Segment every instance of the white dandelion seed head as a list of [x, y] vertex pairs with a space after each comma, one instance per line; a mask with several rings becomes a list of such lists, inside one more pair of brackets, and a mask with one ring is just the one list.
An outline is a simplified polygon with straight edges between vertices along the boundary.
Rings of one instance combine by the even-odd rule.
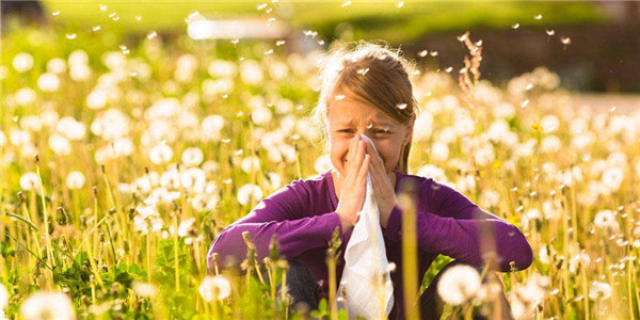
[[260, 84], [263, 80], [263, 72], [261, 67], [259, 63], [253, 60], [244, 60], [240, 65], [240, 70], [241, 78], [246, 84], [255, 85]]
[[330, 156], [329, 154], [324, 154], [317, 158], [315, 162], [314, 163], [314, 168], [316, 172], [321, 173], [325, 172], [333, 167]]
[[182, 154], [182, 162], [187, 166], [197, 166], [201, 163], [202, 163], [204, 157], [201, 149], [197, 147], [191, 147], [186, 149], [185, 149]]
[[442, 183], [446, 183], [448, 180], [444, 170], [436, 166], [429, 164], [423, 166], [417, 171], [417, 175], [420, 176], [427, 178], [431, 178], [436, 181]]
[[201, 296], [205, 301], [210, 302], [216, 300], [222, 300], [226, 298], [230, 295], [231, 289], [231, 284], [225, 277], [217, 275], [219, 276], [208, 276], [204, 278], [199, 288], [199, 292]]
[[617, 167], [610, 167], [605, 170], [602, 174], [602, 180], [601, 178], [602, 183], [610, 192], [614, 192], [619, 189], [621, 184], [624, 179], [624, 174], [623, 170]]
[[263, 196], [263, 192], [261, 188], [257, 185], [253, 184], [246, 184], [239, 189], [237, 193], [237, 198], [238, 202], [242, 205], [247, 205], [252, 200], [257, 201], [261, 200]]
[[598, 227], [602, 229], [607, 229], [615, 231], [619, 229], [619, 224], [617, 220], [615, 211], [611, 210], [602, 210], [595, 214], [594, 224]]
[[173, 151], [170, 147], [163, 143], [161, 143], [152, 148], [149, 152], [149, 157], [152, 163], [157, 164], [162, 164], [166, 163], [172, 159], [173, 155]]
[[81, 122], [77, 121], [71, 117], [62, 117], [58, 122], [56, 126], [56, 130], [62, 134], [67, 138], [71, 140], [82, 140], [85, 136], [86, 130], [85, 125]]
[[40, 190], [41, 182], [40, 178], [38, 176], [35, 172], [27, 172], [21, 176], [20, 181], [19, 181], [21, 189], [27, 191], [38, 191]]
[[257, 125], [264, 125], [268, 123], [272, 120], [272, 114], [271, 112], [268, 108], [264, 107], [254, 109], [251, 113], [251, 118], [253, 122]]
[[156, 294], [157, 290], [156, 286], [150, 283], [143, 282], [136, 280], [134, 280], [132, 284], [132, 288], [137, 295], [143, 297], [149, 298], [153, 298]]
[[471, 266], [465, 265], [456, 265], [445, 271], [437, 285], [437, 292], [444, 302], [455, 306], [463, 303], [469, 299], [473, 298], [481, 287], [481, 279], [477, 270]]
[[607, 299], [611, 297], [612, 289], [610, 285], [608, 283], [596, 281], [593, 281], [589, 290], [589, 298], [593, 300], [603, 300]]
[[0, 283], [0, 311], [5, 308], [8, 304], [9, 296], [9, 294], [5, 286]]
[[47, 62], [47, 71], [53, 73], [58, 74], [62, 73], [66, 71], [66, 63], [64, 59], [58, 58], [53, 58]]
[[67, 176], [66, 180], [66, 184], [69, 189], [75, 190], [79, 189], [83, 187], [85, 183], [85, 177], [83, 173], [79, 171], [71, 171]]
[[260, 159], [256, 156], [245, 157], [241, 162], [241, 167], [244, 172], [249, 174], [260, 169]]
[[102, 88], [97, 88], [92, 91], [88, 95], [85, 100], [86, 105], [91, 109], [96, 110], [103, 108], [107, 104], [108, 98], [107, 92]]
[[431, 158], [436, 161], [444, 161], [448, 159], [449, 157], [449, 149], [447, 144], [445, 143], [440, 142], [436, 142], [432, 145], [431, 150]]
[[23, 129], [28, 130], [33, 132], [37, 132], [41, 130], [43, 125], [43, 122], [40, 117], [33, 115], [29, 115], [22, 117], [20, 120], [20, 125]]
[[195, 222], [195, 218], [191, 218], [184, 220], [179, 224], [178, 229], [178, 235], [179, 237], [183, 237], [187, 236], [193, 227], [193, 225]]
[[59, 88], [60, 84], [60, 80], [56, 74], [47, 72], [40, 75], [37, 81], [38, 88], [45, 92], [51, 92], [55, 91]]
[[578, 268], [578, 267], [583, 268], [588, 267], [591, 261], [591, 260], [590, 256], [583, 250], [583, 251], [573, 255], [569, 261], [569, 270], [573, 273], [575, 273]]
[[71, 144], [68, 139], [61, 135], [57, 134], [53, 134], [49, 137], [48, 142], [48, 144], [52, 151], [57, 155], [69, 155], [71, 151]]
[[206, 184], [206, 176], [203, 170], [199, 168], [189, 168], [189, 169], [182, 171], [180, 175], [181, 183], [184, 188], [188, 190], [198, 192], [202, 192]]
[[26, 320], [41, 320], [45, 319], [56, 320], [73, 320], [76, 318], [75, 313], [71, 299], [66, 294], [59, 292], [50, 292], [40, 291], [31, 295], [25, 300], [20, 309], [22, 317]]
[[237, 73], [237, 68], [236, 64], [231, 61], [221, 60], [213, 60], [209, 65], [207, 70], [209, 74], [213, 77], [230, 78], [234, 77]]
[[32, 89], [30, 88], [22, 88], [18, 90], [17, 90], [14, 97], [16, 102], [19, 106], [27, 106], [31, 104], [36, 100], [37, 96], [36, 92]]
[[34, 60], [31, 54], [24, 52], [22, 52], [17, 54], [14, 58], [12, 62], [12, 64], [15, 70], [21, 73], [24, 72], [31, 70], [34, 64]]

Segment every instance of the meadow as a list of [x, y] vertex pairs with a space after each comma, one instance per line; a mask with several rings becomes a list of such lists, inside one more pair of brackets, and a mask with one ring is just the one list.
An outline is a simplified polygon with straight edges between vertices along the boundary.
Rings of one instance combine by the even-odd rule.
[[[331, 168], [320, 130], [309, 113], [317, 102], [320, 64], [326, 52], [291, 53], [281, 41], [195, 41], [183, 35], [169, 41], [150, 29], [142, 38], [128, 39], [103, 24], [101, 28], [71, 32], [54, 28], [16, 28], [2, 37], [0, 144], [0, 319], [145, 319], [287, 319], [286, 291], [275, 290], [288, 266], [275, 249], [266, 261], [257, 261], [251, 252], [243, 263], [246, 275], [220, 270], [209, 274], [206, 263], [207, 248], [220, 230], [255, 207], [260, 200], [294, 180], [310, 177]], [[504, 285], [515, 319], [640, 319], [640, 299], [638, 254], [640, 249], [640, 151], [640, 111], [624, 114], [614, 109], [600, 111], [573, 103], [574, 93], [562, 89], [557, 75], [543, 67], [513, 78], [502, 88], [482, 79], [473, 58], [465, 69], [420, 69], [421, 61], [438, 58], [429, 48], [412, 58], [418, 65], [411, 75], [419, 107], [408, 171], [451, 185], [478, 205], [518, 226], [527, 237], [534, 253], [534, 263], [524, 271], [495, 274]], [[491, 287], [483, 286], [448, 309], [450, 317], [469, 319], [471, 311], [482, 312], [490, 302]], [[328, 319], [345, 318], [326, 301], [312, 315]], [[469, 58], [477, 57], [482, 46], [472, 34], [458, 39], [470, 49]], [[449, 258], [442, 255], [425, 275], [422, 289]], [[290, 318], [304, 318], [294, 311]]]

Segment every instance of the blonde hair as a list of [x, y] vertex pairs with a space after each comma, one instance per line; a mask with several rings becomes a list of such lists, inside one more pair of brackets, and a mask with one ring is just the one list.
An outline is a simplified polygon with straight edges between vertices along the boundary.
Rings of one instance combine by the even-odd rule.
[[[413, 67], [410, 62], [403, 58], [399, 49], [391, 49], [386, 45], [382, 46], [371, 42], [361, 41], [357, 43], [338, 43], [329, 51], [329, 55], [322, 71], [322, 85], [317, 106], [312, 110], [313, 117], [322, 128], [323, 139], [327, 126], [327, 115], [328, 109], [327, 102], [333, 92], [338, 88], [347, 88], [359, 98], [373, 105], [402, 124], [407, 124], [415, 119], [415, 111], [417, 107], [417, 102], [413, 94], [412, 84], [410, 80], [410, 71]], [[408, 174], [408, 160], [412, 139], [402, 147], [400, 157], [396, 168], [403, 173]]]

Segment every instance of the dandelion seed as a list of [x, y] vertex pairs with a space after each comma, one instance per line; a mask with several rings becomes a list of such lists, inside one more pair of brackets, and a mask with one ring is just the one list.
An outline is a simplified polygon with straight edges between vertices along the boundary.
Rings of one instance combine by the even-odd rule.
[[263, 4], [258, 4], [257, 6], [257, 10], [259, 11], [264, 10], [267, 6], [269, 4], [265, 3], [261, 3]]
[[465, 34], [458, 36], [457, 39], [458, 41], [463, 42], [467, 39], [467, 35], [465, 32]]
[[284, 40], [279, 40], [277, 41], [276, 42], [276, 46], [281, 46], [285, 44], [287, 42]]
[[258, 186], [254, 184], [246, 184], [239, 189], [237, 194], [237, 198], [238, 202], [242, 205], [247, 205], [252, 199], [257, 202], [262, 199], [263, 193], [262, 189]]
[[464, 74], [468, 72], [468, 69], [465, 67], [464, 67], [459, 70], [459, 74]]
[[142, 16], [138, 15], [136, 17], [135, 15], [135, 20], [138, 22], [140, 22], [142, 18]]
[[206, 276], [203, 280], [199, 288], [199, 292], [201, 296], [205, 301], [210, 302], [216, 300], [222, 300], [226, 298], [230, 295], [231, 290], [231, 286], [229, 281], [225, 277], [221, 276]]
[[52, 16], [59, 16], [60, 15], [60, 11], [58, 10], [52, 12]]
[[270, 49], [266, 51], [265, 50], [264, 55], [269, 55], [273, 54], [274, 50], [272, 49]]
[[445, 271], [437, 285], [437, 291], [441, 298], [447, 303], [453, 305], [459, 305], [471, 298], [473, 298], [481, 287], [481, 281], [480, 276], [475, 268], [467, 265], [456, 265]]
[[234, 39], [230, 41], [232, 42], [231, 43], [235, 45], [237, 45], [239, 43], [239, 39]]
[[101, 30], [101, 26], [99, 25], [95, 25], [97, 26], [93, 26], [92, 29], [93, 32], [97, 32], [97, 31]]
[[423, 50], [419, 52], [418, 55], [418, 56], [423, 58], [423, 57], [427, 56], [428, 52], [427, 50]]
[[21, 189], [27, 191], [38, 191], [40, 188], [41, 183], [40, 179], [36, 173], [32, 172], [28, 172], [21, 176], [21, 177], [19, 182], [20, 184]]
[[515, 23], [515, 24], [511, 26], [514, 30], [519, 28], [520, 26], [520, 24], [519, 23]]
[[67, 39], [71, 40], [76, 39], [77, 35], [76, 33], [69, 33], [65, 34], [66, 39]]
[[399, 1], [397, 4], [398, 9], [399, 8], [402, 8], [404, 6], [404, 2], [403, 1]]
[[317, 44], [321, 46], [325, 44], [325, 41], [323, 40], [319, 40], [318, 42], [319, 43]]
[[609, 110], [609, 112], [614, 112], [616, 109], [615, 105], [613, 108], [612, 106]]
[[562, 37], [561, 40], [562, 44], [567, 45], [569, 45], [571, 42], [571, 38], [569, 37]]
[[430, 54], [432, 57], [438, 56], [438, 51], [431, 51]]
[[555, 35], [555, 30], [549, 29], [550, 30], [546, 30], [546, 34], [549, 36], [551, 36]]
[[69, 189], [74, 190], [80, 189], [84, 186], [85, 182], [85, 175], [78, 171], [71, 171], [67, 176], [66, 180], [66, 184]]
[[25, 320], [37, 320], [48, 319], [71, 320], [76, 318], [75, 313], [71, 299], [66, 294], [59, 292], [48, 292], [40, 291], [31, 295], [25, 300], [20, 309], [22, 316]]
[[530, 101], [531, 100], [527, 99], [523, 101], [522, 101], [520, 105], [521, 108], [525, 108], [529, 105]]
[[103, 12], [107, 11], [108, 8], [107, 5], [101, 4], [99, 6], [100, 11], [104, 11]]
[[352, 3], [352, 1], [346, 1], [344, 2], [340, 5], [344, 8], [350, 6]]
[[367, 72], [368, 74], [369, 68], [360, 68], [362, 69], [358, 69], [357, 72], [359, 74], [363, 76], [366, 75]]
[[475, 42], [475, 46], [478, 47], [482, 46], [483, 42], [483, 40], [477, 40], [479, 41]]
[[593, 300], [601, 300], [608, 299], [611, 295], [612, 290], [610, 285], [607, 283], [595, 281], [591, 282], [591, 287], [589, 291], [589, 298]]
[[445, 72], [450, 73], [453, 69], [453, 67], [447, 67], [445, 70]]
[[537, 14], [539, 15], [534, 16], [534, 19], [537, 20], [541, 20], [542, 18], [542, 14]]
[[532, 83], [528, 83], [525, 88], [526, 91], [530, 91], [533, 87], [533, 84]]
[[370, 122], [369, 122], [366, 127], [367, 129], [371, 129], [373, 126], [374, 125]]
[[137, 295], [141, 297], [152, 298], [156, 295], [157, 290], [155, 286], [153, 284], [149, 283], [142, 282], [135, 279], [132, 283], [132, 288]]
[[398, 104], [396, 107], [401, 110], [405, 110], [407, 106], [407, 104], [405, 103], [400, 103], [402, 104]]
[[152, 31], [147, 35], [147, 39], [151, 40], [152, 39], [156, 38], [157, 37], [157, 33], [156, 31]]

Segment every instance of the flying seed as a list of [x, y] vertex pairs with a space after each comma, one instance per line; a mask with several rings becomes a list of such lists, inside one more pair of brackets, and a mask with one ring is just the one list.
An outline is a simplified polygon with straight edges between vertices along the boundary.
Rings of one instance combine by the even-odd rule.
[[427, 56], [428, 52], [427, 50], [423, 50], [419, 52], [418, 55], [419, 57], [423, 57]]

